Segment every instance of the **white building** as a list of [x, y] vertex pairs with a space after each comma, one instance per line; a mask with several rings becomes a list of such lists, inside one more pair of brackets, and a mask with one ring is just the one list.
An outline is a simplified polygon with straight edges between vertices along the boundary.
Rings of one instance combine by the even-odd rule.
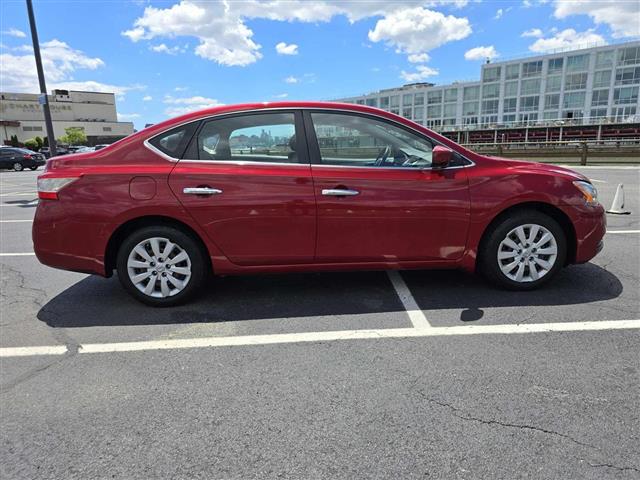
[[428, 83], [411, 84], [342, 100], [347, 102], [372, 106], [396, 113], [432, 128], [440, 130], [452, 130], [515, 125], [536, 125], [620, 123], [640, 121], [640, 40], [621, 44], [589, 48], [485, 64], [481, 68], [480, 81], [459, 83], [438, 86]]
[[[82, 129], [87, 137], [90, 144], [109, 143], [133, 133], [133, 122], [118, 122], [114, 93], [105, 93], [59, 90], [53, 90], [52, 94], [48, 96], [55, 137], [59, 138], [65, 135], [65, 128], [72, 127], [78, 127]], [[20, 142], [39, 136], [44, 138], [46, 134], [43, 109], [38, 100], [39, 94], [13, 93], [0, 93], [0, 126], [1, 144], [7, 141], [15, 134]]]

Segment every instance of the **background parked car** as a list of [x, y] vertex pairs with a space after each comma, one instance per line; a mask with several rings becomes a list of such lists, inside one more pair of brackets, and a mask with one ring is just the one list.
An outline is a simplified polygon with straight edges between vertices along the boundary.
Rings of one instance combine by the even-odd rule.
[[99, 144], [94, 147], [94, 151], [95, 149], [96, 151], [109, 146], [109, 144]]
[[82, 146], [69, 146], [68, 149], [68, 153], [84, 153], [96, 150], [92, 147]]
[[[59, 155], [64, 155], [68, 153], [69, 153], [68, 149], [64, 147], [60, 146], [56, 146], [56, 154]], [[43, 147], [38, 151], [42, 154], [47, 158], [50, 158], [51, 156], [50, 148], [48, 147]]]
[[40, 166], [45, 165], [46, 160], [44, 155], [27, 149], [14, 147], [3, 147], [0, 151], [0, 168], [5, 169], [12, 169], [16, 171], [21, 171], [26, 168], [33, 170], [35, 170]]

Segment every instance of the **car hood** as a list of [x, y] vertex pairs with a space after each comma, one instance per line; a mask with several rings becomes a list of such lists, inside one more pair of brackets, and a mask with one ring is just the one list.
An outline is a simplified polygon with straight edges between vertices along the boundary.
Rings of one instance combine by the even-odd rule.
[[546, 174], [565, 177], [571, 180], [578, 180], [590, 182], [586, 176], [580, 173], [567, 168], [555, 165], [529, 161], [517, 160], [490, 156], [492, 157], [486, 157], [492, 161], [500, 162], [501, 166], [514, 169], [521, 173], [531, 173]]

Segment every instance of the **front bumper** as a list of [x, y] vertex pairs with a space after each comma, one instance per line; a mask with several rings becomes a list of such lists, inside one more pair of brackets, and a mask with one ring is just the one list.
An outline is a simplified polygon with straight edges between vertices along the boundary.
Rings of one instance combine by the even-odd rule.
[[576, 250], [575, 263], [583, 263], [587, 262], [597, 255], [603, 248], [604, 244], [603, 239], [606, 232], [606, 215], [603, 207], [599, 206], [592, 212], [581, 212], [574, 221], [574, 225], [576, 232]]

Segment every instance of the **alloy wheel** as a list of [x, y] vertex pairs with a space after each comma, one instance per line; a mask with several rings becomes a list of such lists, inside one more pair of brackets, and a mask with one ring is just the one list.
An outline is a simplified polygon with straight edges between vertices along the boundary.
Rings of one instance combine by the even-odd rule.
[[130, 252], [127, 261], [127, 272], [130, 280], [138, 290], [148, 296], [156, 298], [164, 298], [173, 296], [181, 292], [188, 284], [192, 274], [191, 269], [191, 260], [185, 249], [168, 239], [160, 237], [153, 237], [144, 240], [137, 244]]
[[549, 273], [555, 264], [558, 253], [558, 245], [556, 239], [549, 229], [537, 224], [524, 224], [512, 229], [501, 242], [498, 247], [497, 256], [497, 261], [500, 269], [506, 277], [518, 283], [531, 282], [537, 281]]
[[14, 172], [15, 171], [22, 171], [24, 167], [23, 166], [20, 162], [15, 162], [13, 165]]

